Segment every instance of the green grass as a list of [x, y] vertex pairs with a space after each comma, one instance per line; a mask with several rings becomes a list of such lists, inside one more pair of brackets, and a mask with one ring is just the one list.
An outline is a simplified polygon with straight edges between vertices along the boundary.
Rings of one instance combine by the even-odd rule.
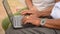
[[9, 26], [10, 22], [8, 18], [5, 18], [2, 23], [2, 26], [5, 31]]

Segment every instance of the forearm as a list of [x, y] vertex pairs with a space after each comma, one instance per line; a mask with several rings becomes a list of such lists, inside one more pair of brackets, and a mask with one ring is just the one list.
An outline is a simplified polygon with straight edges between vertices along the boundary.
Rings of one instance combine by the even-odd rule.
[[46, 10], [43, 11], [40, 11], [40, 15], [45, 16], [50, 16], [51, 12], [53, 8], [53, 6], [48, 7]]
[[54, 1], [59, 2], [60, 0], [56, 0]]
[[25, 0], [27, 5], [29, 9], [32, 8], [33, 4], [32, 5], [32, 0]]
[[60, 19], [47, 19], [45, 25], [44, 26], [49, 28], [60, 29]]
[[[54, 5], [47, 8], [47, 9], [40, 12], [40, 15], [45, 16], [50, 16], [52, 10], [54, 6]], [[59, 2], [60, 0], [56, 0], [54, 1]]]

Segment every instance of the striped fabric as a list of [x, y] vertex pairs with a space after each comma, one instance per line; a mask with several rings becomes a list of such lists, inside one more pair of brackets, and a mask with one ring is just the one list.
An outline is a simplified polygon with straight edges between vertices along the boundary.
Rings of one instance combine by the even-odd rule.
[[35, 27], [29, 28], [31, 27], [27, 28], [15, 29], [12, 27], [11, 27], [6, 30], [6, 34], [60, 34], [60, 30], [56, 30], [47, 28], [41, 27]]

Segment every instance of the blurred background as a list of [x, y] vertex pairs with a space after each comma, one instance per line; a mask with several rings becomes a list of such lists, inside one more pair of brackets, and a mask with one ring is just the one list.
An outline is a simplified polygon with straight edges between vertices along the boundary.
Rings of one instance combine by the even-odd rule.
[[[17, 12], [17, 9], [21, 9], [27, 6], [24, 4], [24, 1], [26, 0], [7, 0], [10, 6], [12, 12], [15, 13]], [[3, 6], [2, 1], [4, 0], [0, 0], [0, 34], [5, 34], [5, 32], [2, 27], [2, 22], [5, 17], [7, 17], [7, 15]]]

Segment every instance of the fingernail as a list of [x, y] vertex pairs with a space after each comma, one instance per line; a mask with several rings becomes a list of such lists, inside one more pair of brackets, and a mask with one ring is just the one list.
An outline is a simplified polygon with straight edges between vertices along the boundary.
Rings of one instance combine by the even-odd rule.
[[28, 15], [27, 18], [29, 18]]
[[29, 18], [29, 16], [24, 16], [27, 18]]

